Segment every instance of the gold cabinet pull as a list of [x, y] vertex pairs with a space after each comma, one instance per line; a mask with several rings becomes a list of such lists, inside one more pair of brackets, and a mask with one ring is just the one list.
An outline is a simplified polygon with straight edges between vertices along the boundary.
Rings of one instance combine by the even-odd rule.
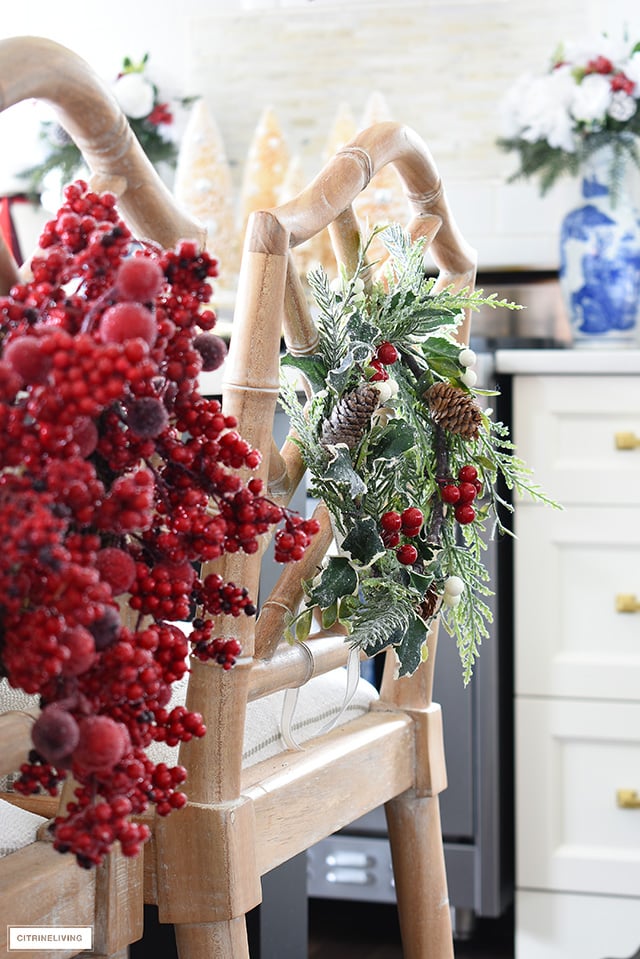
[[632, 450], [640, 447], [640, 438], [635, 433], [626, 431], [615, 432], [615, 445], [618, 450]]
[[640, 809], [640, 796], [636, 790], [628, 789], [618, 789], [616, 792], [616, 801], [619, 808], [626, 809]]
[[615, 598], [616, 607], [616, 611], [620, 613], [631, 613], [640, 612], [640, 603], [634, 594], [617, 594]]

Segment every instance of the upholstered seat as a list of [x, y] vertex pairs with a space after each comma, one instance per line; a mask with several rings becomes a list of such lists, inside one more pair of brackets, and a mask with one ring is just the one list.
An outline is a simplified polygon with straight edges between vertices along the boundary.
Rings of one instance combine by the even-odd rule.
[[46, 818], [20, 808], [0, 799], [0, 859], [36, 841], [39, 829], [47, 822]]

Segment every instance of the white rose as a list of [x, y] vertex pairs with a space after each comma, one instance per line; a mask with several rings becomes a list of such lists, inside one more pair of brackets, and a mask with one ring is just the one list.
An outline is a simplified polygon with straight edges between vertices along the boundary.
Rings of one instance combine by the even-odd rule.
[[508, 139], [520, 137], [527, 121], [522, 117], [522, 105], [529, 93], [529, 89], [534, 80], [533, 76], [528, 73], [519, 77], [507, 91], [500, 103], [500, 109], [501, 131], [503, 136]]
[[153, 87], [145, 77], [139, 72], [133, 72], [124, 74], [116, 80], [113, 86], [113, 92], [121, 108], [126, 115], [134, 119], [145, 117], [153, 110], [154, 102], [154, 92]]
[[609, 115], [616, 121], [624, 123], [633, 117], [637, 109], [637, 101], [631, 96], [623, 91], [616, 91], [612, 96], [608, 111]]
[[578, 122], [604, 124], [611, 100], [611, 90], [609, 77], [598, 74], [589, 74], [575, 88], [570, 111]]
[[564, 44], [564, 59], [574, 65], [586, 67], [589, 62], [595, 60], [601, 55], [615, 64], [628, 54], [629, 44], [619, 38], [615, 38], [609, 35], [599, 34], [594, 34], [576, 40], [568, 41]]
[[627, 77], [635, 83], [636, 87], [633, 94], [640, 95], [640, 51], [637, 51], [624, 65], [623, 71]]
[[530, 142], [546, 140], [552, 147], [574, 152], [575, 146], [572, 128], [572, 120], [569, 108], [575, 89], [575, 82], [568, 69], [561, 67], [549, 74], [532, 78], [528, 84], [520, 87], [521, 100], [518, 109], [518, 120], [521, 127], [521, 137]]

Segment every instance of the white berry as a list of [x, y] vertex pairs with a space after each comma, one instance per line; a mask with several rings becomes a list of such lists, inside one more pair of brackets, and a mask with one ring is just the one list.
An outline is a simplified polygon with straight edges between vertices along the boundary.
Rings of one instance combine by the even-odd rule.
[[477, 374], [471, 369], [466, 369], [464, 374], [461, 375], [460, 379], [462, 383], [470, 389], [474, 387], [477, 381]]
[[464, 591], [465, 585], [463, 580], [459, 576], [451, 575], [446, 579], [444, 586], [445, 593], [452, 596], [459, 596]]
[[379, 403], [384, 404], [394, 395], [391, 384], [391, 379], [386, 381], [379, 381], [374, 383], [379, 395]]
[[461, 596], [452, 594], [445, 592], [443, 596], [443, 603], [450, 607], [455, 607], [459, 605], [461, 601]]
[[473, 366], [476, 362], [477, 358], [476, 354], [471, 348], [465, 348], [459, 353], [458, 360], [461, 366], [468, 367]]

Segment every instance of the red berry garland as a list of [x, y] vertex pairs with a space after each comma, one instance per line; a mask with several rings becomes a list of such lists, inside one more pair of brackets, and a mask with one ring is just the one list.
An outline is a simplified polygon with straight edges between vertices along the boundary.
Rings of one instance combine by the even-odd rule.
[[[257, 468], [261, 456], [238, 433], [235, 419], [224, 414], [219, 403], [198, 394], [200, 370], [215, 368], [224, 357], [224, 345], [212, 332], [216, 315], [207, 307], [217, 262], [188, 240], [171, 252], [132, 243], [131, 233], [119, 217], [113, 196], [93, 194], [82, 180], [66, 188], [64, 206], [40, 236], [41, 253], [31, 261], [33, 281], [17, 284], [0, 302], [0, 671], [12, 685], [40, 697], [42, 712], [34, 727], [33, 749], [14, 788], [26, 794], [42, 788], [53, 794], [68, 769], [78, 783], [74, 800], [52, 825], [56, 849], [73, 852], [82, 866], [99, 864], [116, 840], [126, 855], [136, 855], [149, 834], [146, 826], [129, 821], [153, 803], [161, 816], [184, 805], [185, 770], [152, 764], [144, 751], [154, 740], [173, 745], [206, 734], [202, 718], [183, 707], [170, 708], [171, 687], [188, 669], [188, 653], [230, 668], [242, 650], [237, 640], [214, 638], [213, 615], [256, 615], [247, 590], [212, 574], [201, 580], [195, 565], [232, 551], [258, 551], [258, 538], [284, 519], [286, 528], [275, 537], [278, 561], [300, 559], [318, 525], [287, 513], [264, 497], [260, 479], [241, 480], [232, 470]], [[186, 620], [194, 606], [199, 610], [190, 639], [172, 621]], [[119, 602], [129, 605], [128, 626], [121, 620]]]

